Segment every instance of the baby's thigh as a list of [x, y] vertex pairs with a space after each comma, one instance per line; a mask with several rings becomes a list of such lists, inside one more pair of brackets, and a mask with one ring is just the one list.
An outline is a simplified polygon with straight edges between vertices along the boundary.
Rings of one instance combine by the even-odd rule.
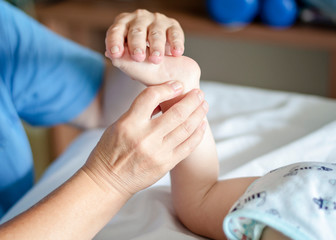
[[291, 239], [287, 237], [281, 233], [272, 228], [268, 227], [266, 227], [263, 231], [260, 240], [289, 240]]

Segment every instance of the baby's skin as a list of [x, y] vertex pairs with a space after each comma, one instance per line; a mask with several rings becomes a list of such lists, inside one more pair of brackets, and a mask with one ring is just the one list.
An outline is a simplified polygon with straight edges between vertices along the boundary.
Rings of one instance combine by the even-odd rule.
[[160, 64], [154, 64], [147, 58], [142, 62], [137, 62], [132, 59], [130, 55], [127, 47], [125, 47], [124, 55], [120, 58], [112, 59], [112, 64], [121, 70], [133, 79], [142, 83], [147, 86], [160, 84], [167, 81], [176, 80], [180, 81], [184, 83], [185, 91], [189, 91], [193, 86], [199, 87], [200, 69], [197, 63], [192, 59], [188, 57], [184, 56], [177, 57], [169, 56], [164, 56]]
[[263, 233], [260, 239], [261, 240], [290, 240], [290, 239], [281, 233], [269, 227], [266, 227], [263, 231]]
[[[201, 143], [191, 155], [175, 167], [171, 172], [172, 193], [173, 203], [178, 217], [185, 226], [194, 233], [213, 239], [226, 239], [222, 226], [223, 220], [231, 207], [245, 191], [250, 184], [256, 179], [256, 177], [232, 179], [223, 181], [218, 181], [218, 161], [215, 143], [207, 120], [205, 119], [206, 132]], [[123, 56], [117, 59], [112, 59], [113, 65], [121, 70], [133, 79], [142, 83], [147, 86], [154, 85], [173, 80], [179, 81], [183, 83], [185, 92], [192, 91], [199, 91], [200, 95], [204, 94], [199, 90], [200, 69], [197, 63], [191, 58], [184, 56], [177, 57], [163, 56], [160, 64], [155, 64], [146, 59], [142, 62], [133, 61], [126, 46]], [[270, 228], [266, 227], [263, 233], [261, 240], [288, 239], [284, 235]], [[169, 108], [180, 99], [175, 99], [160, 105], [163, 112], [169, 109]], [[204, 101], [204, 108], [207, 112], [208, 106]], [[194, 128], [186, 126], [186, 132]]]

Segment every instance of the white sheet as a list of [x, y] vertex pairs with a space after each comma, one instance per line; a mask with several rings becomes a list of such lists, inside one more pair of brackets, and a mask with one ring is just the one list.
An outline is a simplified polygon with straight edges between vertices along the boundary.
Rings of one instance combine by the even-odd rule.
[[[210, 106], [208, 116], [216, 141], [219, 159], [221, 179], [244, 176], [261, 175], [275, 168], [288, 164], [300, 161], [336, 161], [336, 101], [319, 97], [250, 88], [207, 82], [203, 82], [202, 87]], [[204, 239], [191, 233], [180, 224], [175, 215], [170, 198], [169, 175], [166, 176], [150, 188], [135, 195], [94, 239], [141, 239], [145, 240], [154, 239]], [[10, 210], [2, 220], [4, 222], [31, 206], [71, 176], [85, 161], [101, 135], [102, 130], [88, 131], [80, 136], [71, 146], [48, 170], [44, 176], [26, 196]]]

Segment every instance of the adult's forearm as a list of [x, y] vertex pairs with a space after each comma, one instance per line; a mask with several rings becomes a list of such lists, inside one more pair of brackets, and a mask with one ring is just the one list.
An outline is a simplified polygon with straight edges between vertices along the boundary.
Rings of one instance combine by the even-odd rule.
[[30, 209], [4, 224], [0, 228], [0, 238], [4, 240], [7, 239], [32, 239], [36, 240], [41, 239], [92, 239], [97, 232], [110, 220], [125, 203], [127, 199], [119, 193], [110, 189], [101, 189], [83, 170], [79, 170], [75, 175], [64, 184], [36, 205]]

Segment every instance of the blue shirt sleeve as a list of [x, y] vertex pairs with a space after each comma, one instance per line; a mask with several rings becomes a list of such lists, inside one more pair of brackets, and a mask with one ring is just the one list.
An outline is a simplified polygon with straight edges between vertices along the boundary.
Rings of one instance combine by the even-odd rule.
[[42, 25], [19, 10], [13, 7], [4, 1], [0, 0], [0, 74], [12, 97], [13, 102], [20, 118], [33, 125], [49, 125], [67, 122], [80, 114], [90, 103], [94, 98], [101, 84], [104, 70], [104, 61], [103, 56], [55, 34], [47, 29]]

